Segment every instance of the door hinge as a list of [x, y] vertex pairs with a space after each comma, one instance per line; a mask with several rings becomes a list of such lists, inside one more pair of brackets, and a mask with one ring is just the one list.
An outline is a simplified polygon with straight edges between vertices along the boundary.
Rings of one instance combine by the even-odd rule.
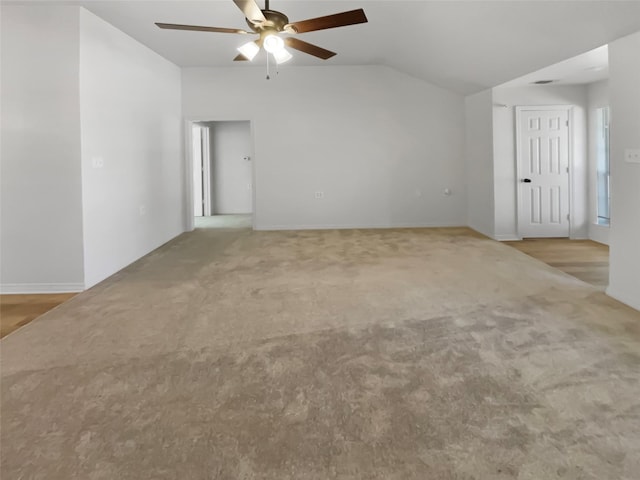
[[566, 167], [566, 172], [569, 173], [569, 167]]
[[567, 128], [569, 126], [569, 122], [567, 119], [566, 124]]
[[568, 219], [566, 220], [570, 220], [570, 214], [567, 214], [566, 218]]

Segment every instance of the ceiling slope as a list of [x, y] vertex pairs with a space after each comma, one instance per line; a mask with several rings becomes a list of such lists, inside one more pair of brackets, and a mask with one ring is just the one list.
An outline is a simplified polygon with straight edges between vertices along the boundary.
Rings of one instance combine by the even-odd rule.
[[[307, 33], [298, 37], [339, 54], [326, 62], [306, 55], [298, 54], [281, 69], [311, 65], [360, 65], [383, 64], [434, 84], [466, 95], [492, 87], [593, 49], [621, 37], [640, 30], [640, 1], [582, 1], [578, 0], [494, 1], [349, 0], [341, 1], [297, 0], [271, 0], [271, 8], [286, 13], [291, 22], [363, 7], [370, 23], [343, 28]], [[110, 0], [61, 1], [60, 3], [81, 5], [178, 65], [185, 67], [211, 67], [232, 66], [245, 69], [248, 62], [233, 62], [237, 47], [247, 41], [245, 36], [185, 31], [168, 31], [157, 28], [153, 22], [203, 25], [246, 29], [245, 20], [232, 0], [173, 1], [169, 0]]]

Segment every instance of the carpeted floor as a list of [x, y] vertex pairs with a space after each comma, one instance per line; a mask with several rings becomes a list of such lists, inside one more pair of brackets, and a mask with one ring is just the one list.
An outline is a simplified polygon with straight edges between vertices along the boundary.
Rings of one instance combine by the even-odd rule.
[[208, 229], [219, 229], [230, 228], [234, 229], [241, 228], [252, 228], [252, 214], [238, 214], [236, 215], [219, 215], [199, 217], [195, 217], [194, 222], [195, 228], [199, 229], [203, 228]]
[[517, 251], [463, 229], [445, 229], [273, 232], [200, 229], [182, 236], [89, 291], [82, 294], [2, 340], [2, 480], [287, 479], [437, 479], [553, 479], [633, 480], [640, 471], [640, 313], [613, 301], [598, 290]]

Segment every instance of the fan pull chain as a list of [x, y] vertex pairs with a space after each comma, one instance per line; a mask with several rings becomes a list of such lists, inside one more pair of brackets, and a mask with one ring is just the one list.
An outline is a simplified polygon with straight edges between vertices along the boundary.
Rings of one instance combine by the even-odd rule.
[[266, 63], [267, 72], [266, 79], [269, 80], [270, 80], [269, 69], [269, 53], [267, 53], [267, 65]]

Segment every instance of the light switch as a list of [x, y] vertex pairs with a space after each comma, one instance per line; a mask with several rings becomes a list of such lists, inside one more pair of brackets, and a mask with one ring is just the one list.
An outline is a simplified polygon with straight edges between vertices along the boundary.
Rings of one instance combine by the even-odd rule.
[[625, 152], [625, 161], [629, 163], [639, 163], [640, 165], [640, 149], [626, 149]]

